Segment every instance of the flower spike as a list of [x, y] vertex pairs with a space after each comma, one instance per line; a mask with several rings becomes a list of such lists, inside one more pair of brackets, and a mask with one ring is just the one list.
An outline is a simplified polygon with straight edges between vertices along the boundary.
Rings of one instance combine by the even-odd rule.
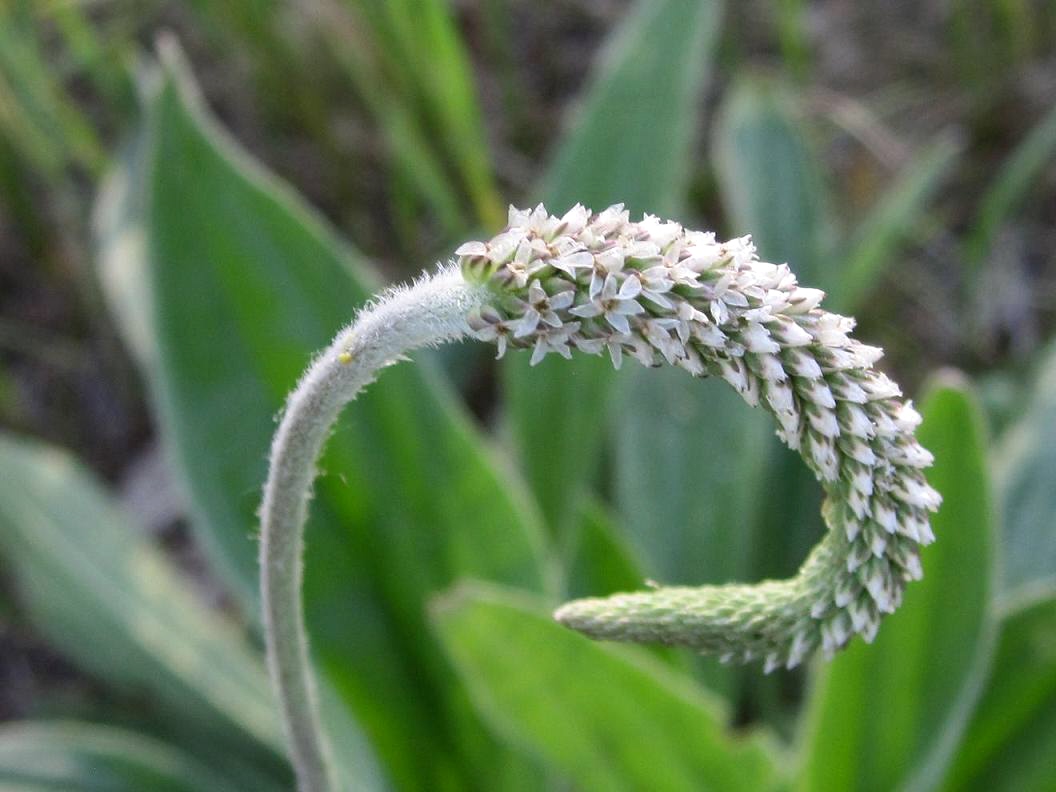
[[[883, 353], [850, 337], [855, 321], [819, 308], [824, 292], [799, 286], [789, 267], [759, 261], [749, 236], [720, 243], [713, 234], [691, 231], [648, 214], [636, 224], [620, 204], [595, 214], [578, 205], [560, 220], [538, 206], [530, 213], [511, 209], [509, 227], [490, 242], [470, 242], [459, 249], [459, 263], [468, 276], [490, 271], [484, 282], [496, 295], [491, 309], [470, 316], [470, 326], [478, 339], [533, 349], [533, 365], [553, 350], [568, 358], [573, 348], [594, 355], [606, 348], [618, 368], [625, 352], [646, 366], [676, 365], [696, 376], [712, 375], [726, 380], [749, 404], [761, 406], [776, 418], [779, 438], [800, 453], [827, 493], [824, 516], [830, 530], [793, 579], [748, 585], [672, 587], [573, 602], [556, 610], [557, 620], [594, 638], [687, 646], [730, 661], [762, 660], [767, 671], [799, 664], [820, 646], [829, 657], [856, 633], [871, 641], [882, 616], [898, 607], [906, 583], [922, 576], [918, 548], [932, 539], [927, 517], [942, 501], [922, 475], [933, 458], [912, 436], [920, 418], [890, 379], [873, 368]], [[525, 254], [512, 260], [506, 252], [514, 249]], [[519, 327], [511, 338], [502, 328]]]

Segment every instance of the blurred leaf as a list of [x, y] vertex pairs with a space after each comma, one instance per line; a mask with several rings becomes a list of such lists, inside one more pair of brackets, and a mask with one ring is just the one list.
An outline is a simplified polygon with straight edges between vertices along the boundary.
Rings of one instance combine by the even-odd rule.
[[56, 790], [75, 792], [198, 792], [204, 790], [223, 792], [240, 789], [198, 764], [195, 759], [171, 747], [136, 734], [98, 725], [66, 722], [24, 722], [0, 725], [0, 789], [21, 792]]
[[1056, 108], [1053, 108], [1016, 147], [997, 171], [998, 175], [982, 197], [976, 221], [972, 225], [973, 232], [968, 239], [966, 253], [969, 262], [975, 267], [988, 255], [1002, 226], [1008, 218], [1026, 199], [1033, 185], [1056, 156]]
[[765, 790], [777, 786], [777, 759], [760, 738], [734, 738], [725, 734], [719, 709], [688, 677], [677, 675], [638, 650], [592, 642], [564, 628], [519, 595], [492, 587], [466, 585], [436, 602], [433, 621], [481, 712], [509, 739], [526, 746], [566, 774], [577, 788], [616, 790]]
[[849, 249], [837, 293], [830, 297], [829, 310], [851, 312], [857, 309], [882, 274], [882, 268], [891, 264], [898, 249], [919, 225], [928, 203], [959, 160], [962, 148], [953, 136], [947, 134], [925, 148], [908, 161], [862, 222]]
[[[709, 75], [722, 4], [708, 0], [640, 0], [615, 32], [595, 70], [592, 82], [543, 182], [542, 199], [558, 214], [579, 201], [599, 211], [611, 203], [624, 202], [631, 211], [673, 215], [680, 212], [691, 174], [691, 147], [702, 89]], [[569, 362], [546, 360], [530, 372], [527, 354], [511, 355], [503, 367], [509, 426], [523, 467], [553, 532], [561, 536], [569, 529], [576, 498], [597, 468], [602, 435], [615, 378], [608, 360], [584, 358]]]
[[1056, 788], [1056, 665], [1056, 601], [1050, 589], [1047, 595], [1017, 607], [1004, 616], [994, 665], [982, 697], [959, 748], [951, 770], [942, 788], [948, 792], [975, 790], [979, 792], [1015, 792]]
[[575, 109], [540, 188], [542, 199], [558, 214], [578, 201], [597, 210], [621, 201], [636, 215], [644, 211], [670, 217], [681, 211], [692, 174], [691, 148], [698, 123], [698, 106], [710, 72], [723, 4], [706, 0], [656, 0], [636, 3], [606, 43], [580, 105]]
[[818, 673], [810, 699], [802, 790], [856, 790], [931, 789], [936, 785], [965, 727], [986, 672], [992, 640], [991, 607], [993, 554], [993, 519], [985, 454], [986, 439], [980, 411], [972, 397], [957, 387], [946, 385], [936, 388], [925, 401], [919, 439], [937, 458], [927, 477], [945, 498], [941, 509], [931, 520], [938, 542], [922, 551], [925, 579], [910, 585], [900, 610], [884, 619], [873, 646], [857, 640]]
[[678, 369], [636, 370], [630, 379], [616, 443], [615, 500], [634, 545], [645, 562], [645, 573], [665, 584], [695, 585], [743, 580], [751, 576], [753, 568], [752, 526], [760, 507], [759, 482], [765, 468], [772, 427], [766, 415], [751, 410], [725, 382], [694, 379]]
[[1056, 468], [1056, 345], [1051, 345], [1042, 357], [1040, 369], [1029, 399], [1018, 420], [1005, 432], [993, 455], [993, 466], [1003, 529], [1002, 554], [1003, 575], [1001, 581], [1004, 595], [1008, 596], [1023, 587], [1044, 582], [1056, 584], [1056, 533], [1053, 529], [1053, 516], [1056, 512], [1056, 490], [1053, 486], [1053, 472]]
[[569, 599], [588, 596], [602, 596], [613, 593], [638, 589], [642, 587], [645, 577], [636, 554], [600, 503], [588, 500], [581, 508], [576, 545], [569, 564], [568, 581], [563, 595]]
[[834, 264], [831, 256], [833, 228], [828, 211], [828, 201], [818, 162], [807, 135], [795, 113], [793, 97], [780, 84], [761, 79], [743, 79], [733, 86], [719, 113], [712, 156], [729, 222], [730, 236], [751, 234], [762, 258], [778, 263], [787, 262], [801, 283], [833, 292], [843, 266]]
[[[173, 48], [167, 47], [167, 69], [153, 98], [141, 172], [123, 178], [143, 181], [144, 202], [150, 213], [141, 221], [147, 260], [123, 259], [144, 289], [138, 300], [112, 299], [116, 311], [145, 312], [122, 325], [148, 327], [157, 364], [148, 370], [166, 441], [189, 491], [195, 526], [211, 558], [255, 614], [256, 546], [252, 535], [274, 417], [305, 364], [379, 287], [361, 258], [340, 245], [314, 215], [238, 150], [206, 116]], [[307, 532], [305, 609], [315, 657], [368, 732], [396, 785], [431, 785], [474, 751], [483, 768], [506, 757], [474, 721], [458, 714], [469, 710], [423, 625], [423, 603], [428, 594], [463, 576], [491, 578], [535, 589], [544, 586], [540, 533], [514, 482], [499, 475], [482, 440], [424, 354], [416, 364], [388, 370], [340, 422], [326, 454]], [[123, 260], [104, 256], [106, 267]]]
[[145, 691], [164, 704], [169, 719], [176, 713], [195, 729], [223, 737], [250, 737], [282, 756], [286, 748], [263, 663], [233, 627], [206, 609], [168, 564], [167, 560], [131, 527], [94, 478], [67, 455], [50, 447], [0, 434], [0, 547], [15, 575], [24, 604], [37, 627], [62, 651], [80, 666], [131, 693]]

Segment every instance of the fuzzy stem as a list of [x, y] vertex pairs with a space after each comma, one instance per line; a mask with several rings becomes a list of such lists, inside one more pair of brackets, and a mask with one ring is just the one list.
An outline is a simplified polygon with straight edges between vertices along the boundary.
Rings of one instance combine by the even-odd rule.
[[318, 458], [341, 408], [374, 379], [378, 370], [392, 364], [413, 349], [458, 339], [467, 331], [465, 316], [482, 304], [488, 292], [485, 287], [468, 284], [457, 269], [446, 269], [407, 288], [395, 291], [361, 313], [355, 322], [338, 334], [331, 346], [315, 359], [288, 400], [282, 419], [273, 441], [261, 512], [260, 570], [268, 662], [288, 738], [300, 792], [323, 792], [334, 788], [329, 752], [321, 724], [304, 623], [301, 587], [304, 525]]

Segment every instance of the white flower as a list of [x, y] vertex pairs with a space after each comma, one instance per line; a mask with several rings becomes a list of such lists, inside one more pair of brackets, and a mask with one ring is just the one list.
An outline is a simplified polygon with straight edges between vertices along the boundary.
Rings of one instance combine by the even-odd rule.
[[572, 305], [574, 298], [574, 291], [570, 289], [561, 291], [552, 296], [548, 295], [539, 282], [535, 280], [529, 286], [528, 299], [523, 315], [515, 333], [515, 337], [522, 338], [532, 334], [537, 328], [540, 321], [554, 328], [562, 327], [562, 321], [556, 312], [567, 308]]
[[590, 211], [577, 202], [562, 218], [558, 226], [559, 233], [573, 236], [579, 234], [587, 224], [590, 215]]
[[584, 318], [590, 318], [601, 316], [617, 331], [623, 334], [630, 334], [631, 329], [626, 316], [644, 313], [644, 309], [634, 298], [641, 290], [641, 285], [637, 278], [626, 278], [620, 286], [615, 275], [609, 274], [606, 279], [598, 295], [587, 302], [570, 309], [571, 314]]
[[555, 352], [567, 359], [571, 359], [571, 351], [569, 347], [569, 342], [580, 326], [580, 322], [570, 322], [559, 328], [549, 328], [540, 332], [537, 336], [530, 361], [530, 366], [536, 366], [549, 352]]
[[600, 293], [607, 278], [622, 271], [625, 263], [625, 251], [619, 247], [613, 247], [593, 255], [593, 272], [588, 293], [591, 299], [595, 299]]
[[506, 352], [509, 338], [514, 334], [509, 322], [502, 321], [487, 325], [479, 329], [474, 331], [474, 336], [481, 341], [497, 343], [497, 354], [496, 359], [501, 359]]

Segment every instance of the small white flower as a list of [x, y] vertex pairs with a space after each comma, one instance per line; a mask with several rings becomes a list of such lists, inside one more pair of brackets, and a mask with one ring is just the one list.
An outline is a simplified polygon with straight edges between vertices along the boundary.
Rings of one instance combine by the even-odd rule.
[[624, 204], [620, 203], [611, 206], [602, 211], [594, 220], [591, 225], [595, 234], [603, 236], [607, 236], [615, 232], [622, 230], [629, 222], [629, 214], [624, 208]]
[[515, 337], [522, 338], [535, 332], [541, 321], [553, 328], [558, 328], [562, 326], [562, 321], [556, 312], [568, 308], [574, 300], [574, 293], [572, 289], [562, 291], [552, 296], [548, 295], [539, 282], [535, 279], [529, 287], [528, 300], [522, 318], [516, 330]]
[[590, 215], [590, 211], [577, 202], [562, 218], [558, 227], [560, 233], [573, 236], [579, 234], [587, 224]]
[[664, 266], [654, 266], [642, 271], [637, 271], [632, 275], [638, 278], [641, 284], [641, 296], [663, 309], [670, 309], [674, 306], [669, 298], [665, 295], [673, 289], [675, 282], [671, 276], [671, 269]]
[[487, 256], [488, 252], [488, 247], [484, 242], [476, 241], [471, 241], [463, 244], [455, 250], [455, 255], [460, 256]]
[[588, 293], [591, 299], [595, 299], [600, 293], [607, 278], [623, 271], [625, 260], [624, 250], [619, 247], [613, 247], [596, 254], [593, 258], [593, 273]]
[[510, 323], [504, 321], [486, 325], [486, 326], [474, 331], [474, 336], [481, 341], [495, 343], [497, 347], [497, 354], [496, 359], [501, 359], [506, 352], [509, 338], [514, 335]]
[[595, 265], [594, 255], [586, 251], [576, 251], [560, 257], [550, 262], [552, 266], [570, 276], [575, 281], [577, 277], [577, 270], [582, 269], [593, 270]]
[[681, 235], [683, 230], [681, 225], [675, 222], [664, 221], [655, 215], [645, 214], [643, 220], [637, 224], [640, 231], [645, 232], [650, 240], [658, 246], [661, 250], [666, 248]]
[[622, 334], [630, 334], [631, 331], [627, 316], [644, 313], [644, 308], [633, 298], [641, 291], [641, 285], [637, 278], [628, 278], [620, 285], [615, 275], [609, 274], [606, 279], [600, 293], [590, 301], [570, 309], [571, 314], [584, 318], [603, 316], [610, 326]]
[[569, 347], [569, 342], [580, 326], [580, 322], [570, 322], [559, 328], [550, 328], [538, 333], [530, 361], [530, 366], [536, 366], [549, 352], [555, 352], [567, 359], [571, 359], [571, 351]]

